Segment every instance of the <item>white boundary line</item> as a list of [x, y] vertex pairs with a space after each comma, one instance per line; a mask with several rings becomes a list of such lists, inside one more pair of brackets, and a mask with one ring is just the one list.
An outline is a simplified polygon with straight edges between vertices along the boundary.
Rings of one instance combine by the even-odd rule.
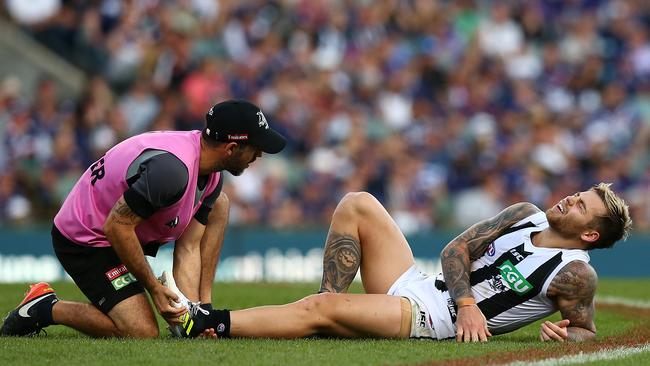
[[[504, 364], [504, 366], [557, 366], [609, 360], [624, 358], [639, 353], [650, 351], [650, 344], [646, 344], [634, 347], [623, 347], [603, 349], [592, 353], [582, 353], [555, 358], [549, 358], [537, 361], [517, 361], [510, 363]], [[610, 296], [600, 296], [595, 298], [596, 304], [626, 305], [626, 306], [644, 309], [650, 309], [650, 301], [639, 300]]]
[[506, 364], [508, 366], [557, 366], [609, 360], [624, 358], [639, 353], [650, 351], [650, 343], [635, 347], [622, 347], [607, 349], [603, 349], [599, 351], [591, 353], [582, 353], [556, 358], [551, 358], [538, 361], [527, 362], [523, 361], [518, 361]]
[[619, 297], [611, 296], [605, 296], [601, 297], [599, 296], [595, 298], [596, 304], [602, 303], [603, 304], [619, 305], [623, 305], [631, 307], [646, 309], [650, 309], [650, 301], [638, 300]]

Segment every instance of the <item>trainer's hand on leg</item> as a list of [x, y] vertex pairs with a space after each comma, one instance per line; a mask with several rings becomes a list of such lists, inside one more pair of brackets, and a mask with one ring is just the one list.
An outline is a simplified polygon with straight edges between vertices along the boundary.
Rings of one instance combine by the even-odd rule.
[[456, 325], [457, 330], [456, 333], [456, 338], [457, 342], [477, 342], [479, 341], [484, 342], [488, 340], [488, 337], [492, 336], [488, 329], [486, 320], [479, 308], [475, 305], [468, 305], [466, 306], [459, 307]]
[[545, 341], [555, 341], [564, 342], [568, 337], [568, 332], [567, 328], [570, 322], [567, 318], [562, 320], [554, 323], [549, 321], [546, 321], [541, 324], [540, 335], [540, 340]]
[[183, 306], [176, 308], [171, 305], [171, 301], [178, 302], [179, 300], [178, 296], [171, 290], [161, 285], [159, 285], [150, 292], [152, 299], [158, 311], [168, 322], [175, 323], [180, 323], [180, 316], [187, 312], [187, 308]]

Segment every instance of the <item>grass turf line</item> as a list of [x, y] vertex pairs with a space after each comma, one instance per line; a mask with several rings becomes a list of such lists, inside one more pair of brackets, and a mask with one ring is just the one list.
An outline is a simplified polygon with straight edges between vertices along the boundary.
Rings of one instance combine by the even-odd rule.
[[[302, 365], [306, 364], [335, 365], [419, 364], [436, 363], [445, 360], [479, 360], [489, 355], [530, 353], [531, 349], [539, 350], [544, 353], [559, 351], [562, 346], [554, 343], [542, 343], [538, 341], [539, 324], [535, 323], [509, 335], [494, 337], [486, 344], [457, 344], [453, 342], [440, 342], [426, 341], [302, 339], [293, 341], [275, 340], [175, 340], [164, 336], [158, 339], [142, 341], [128, 340], [94, 340], [61, 326], [48, 327], [49, 336], [28, 339], [22, 338], [0, 338], [0, 365], [54, 364], [85, 365], [97, 363], [116, 365], [174, 365], [211, 362], [228, 365]], [[267, 304], [277, 304], [292, 301], [315, 291], [317, 284], [217, 284], [214, 294], [216, 307], [239, 308]], [[598, 309], [596, 320], [600, 339], [622, 336], [639, 324], [639, 320], [612, 308]], [[650, 291], [630, 292], [634, 289], [650, 289], [650, 280], [601, 280], [598, 295], [617, 296], [650, 301]], [[0, 288], [0, 313], [4, 314], [13, 308], [21, 299], [26, 286], [2, 284]], [[84, 300], [83, 295], [71, 283], [58, 283], [53, 286], [62, 298], [69, 300]], [[633, 356], [636, 361], [650, 363], [650, 355], [643, 354]], [[161, 322], [161, 334], [166, 334]], [[556, 314], [553, 320], [560, 319]]]

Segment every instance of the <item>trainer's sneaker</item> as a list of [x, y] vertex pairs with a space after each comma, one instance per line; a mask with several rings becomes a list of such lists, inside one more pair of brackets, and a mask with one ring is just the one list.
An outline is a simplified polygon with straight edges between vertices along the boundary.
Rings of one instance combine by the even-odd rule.
[[[172, 290], [179, 298], [179, 302], [171, 302], [171, 305], [177, 308], [184, 306], [189, 310], [191, 302], [177, 287], [174, 279], [172, 273], [165, 271], [164, 270], [162, 274], [158, 279], [161, 284], [166, 287]], [[168, 328], [174, 337], [184, 337], [184, 330], [180, 323], [168, 323]]]
[[27, 292], [25, 297], [16, 309], [12, 310], [4, 319], [4, 323], [0, 329], [0, 335], [5, 336], [25, 336], [38, 334], [42, 328], [53, 324], [52, 317], [52, 307], [59, 300], [54, 291], [48, 283], [43, 282], [35, 284], [32, 284]]

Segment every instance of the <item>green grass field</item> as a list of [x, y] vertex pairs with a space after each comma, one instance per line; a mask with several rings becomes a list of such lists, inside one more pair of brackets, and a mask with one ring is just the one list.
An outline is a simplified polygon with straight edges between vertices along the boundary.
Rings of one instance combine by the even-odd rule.
[[[464, 359], [459, 364], [485, 364], [486, 357], [499, 354], [524, 355], [536, 349], [559, 358], [565, 350], [560, 344], [538, 342], [539, 323], [536, 323], [511, 334], [494, 337], [486, 344], [457, 344], [451, 341], [389, 340], [340, 340], [332, 339], [272, 340], [247, 340], [241, 339], [215, 340], [179, 340], [168, 337], [165, 329], [159, 339], [142, 341], [92, 339], [65, 327], [55, 326], [47, 328], [48, 335], [32, 338], [0, 338], [0, 365], [87, 365], [91, 364], [112, 365], [183, 365], [204, 364], [227, 365], [371, 365], [442, 363], [446, 360]], [[293, 301], [315, 291], [317, 284], [216, 284], [214, 305], [219, 308], [227, 307], [234, 309], [259, 305], [278, 304]], [[609, 309], [596, 311], [599, 340], [628, 335], [633, 328], [650, 323], [644, 316], [633, 316]], [[650, 280], [619, 280], [607, 279], [600, 282], [598, 296], [615, 296], [650, 302]], [[4, 314], [12, 309], [22, 298], [27, 285], [0, 284], [0, 313]], [[57, 283], [53, 286], [62, 299], [83, 301], [84, 297], [72, 283]], [[607, 361], [606, 365], [650, 364], [650, 351], [617, 360]], [[559, 321], [559, 315], [550, 318]], [[163, 321], [159, 319], [162, 330]]]

